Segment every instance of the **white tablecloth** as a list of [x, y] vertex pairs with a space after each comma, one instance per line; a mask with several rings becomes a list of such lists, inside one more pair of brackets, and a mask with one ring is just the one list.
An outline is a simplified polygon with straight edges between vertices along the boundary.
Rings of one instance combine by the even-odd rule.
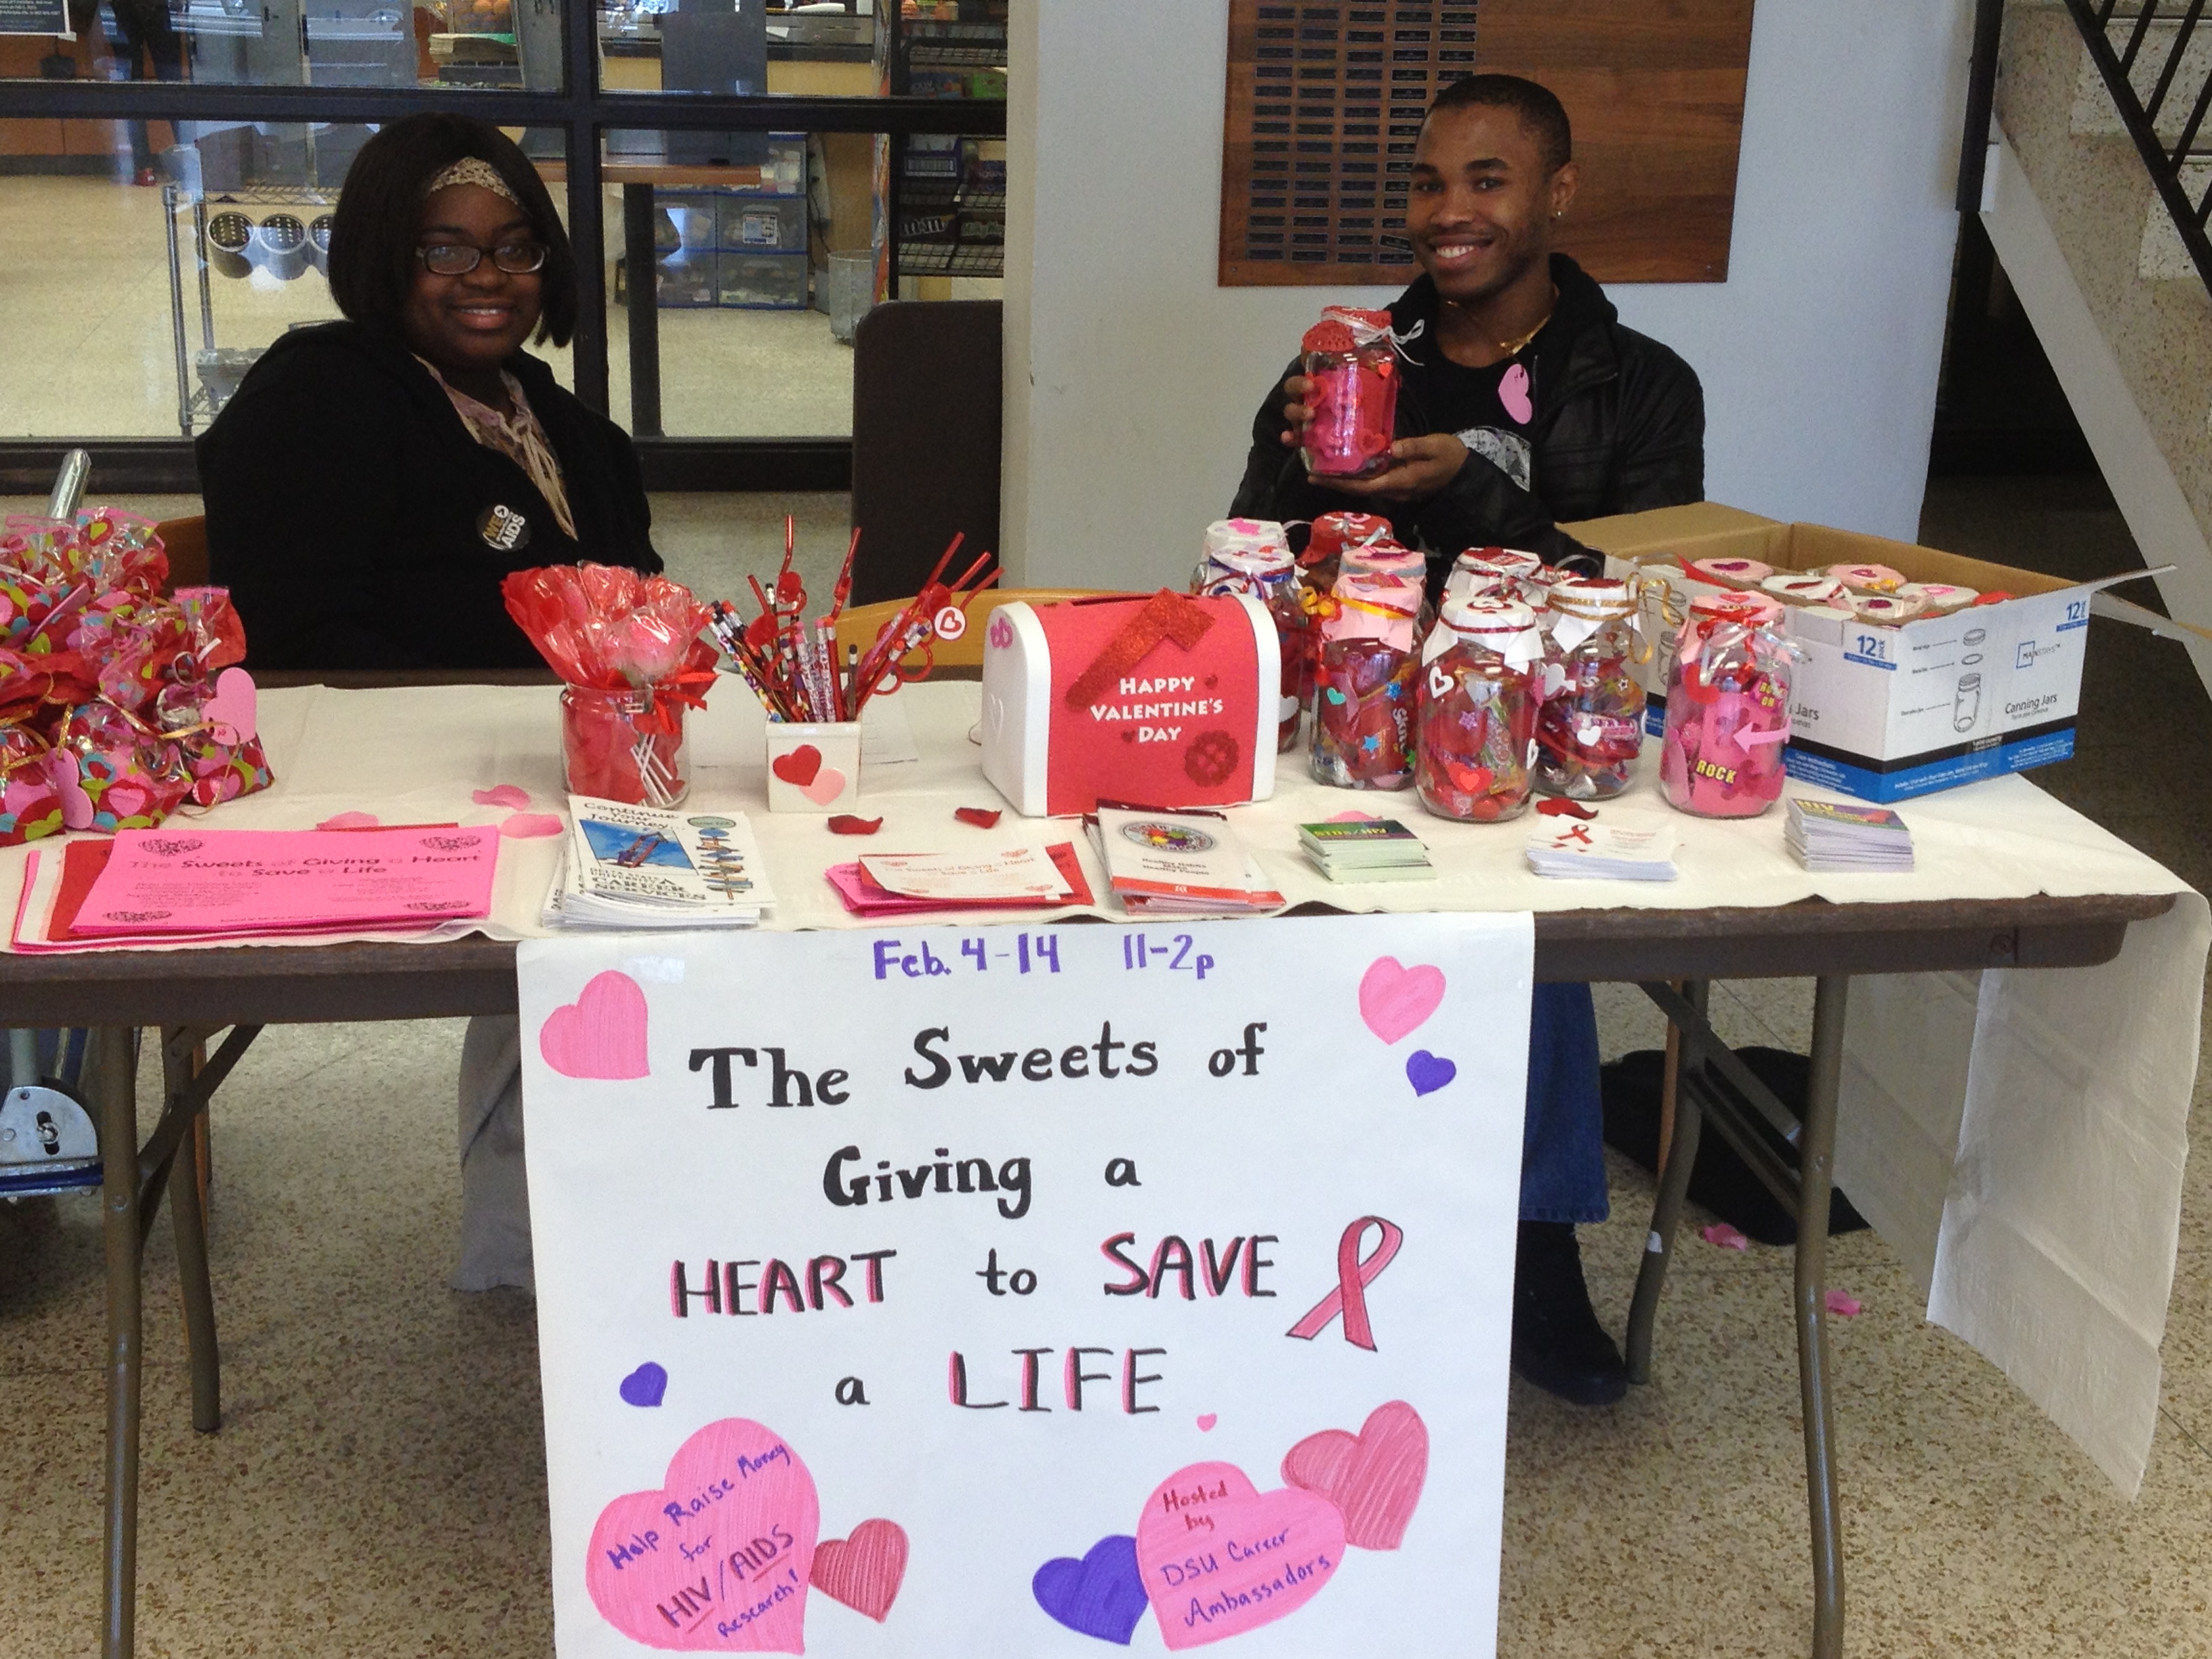
[[[1348, 911], [1771, 907], [1815, 896], [1839, 902], [2168, 892], [2182, 895], [2168, 915], [2132, 927], [2122, 956], [2104, 968], [1863, 978], [1853, 986], [1839, 1133], [1838, 1180], [1930, 1287], [1929, 1313], [2001, 1366], [2131, 1495], [2139, 1483], [2156, 1420], [2160, 1343], [2178, 1238], [2181, 1177], [2212, 909], [2172, 873], [2018, 777], [1991, 780], [1906, 804], [1918, 867], [1909, 875], [1812, 875], [1786, 853], [1779, 811], [1750, 822], [1703, 821], [1672, 812], [1653, 788], [1656, 757], [1648, 751], [1642, 782], [1602, 811], [1610, 822], [1666, 822], [1676, 830], [1680, 879], [1668, 884], [1553, 881], [1529, 873], [1521, 852], [1534, 822], [1462, 827], [1427, 817], [1413, 794], [1358, 794], [1313, 784], [1299, 755], [1286, 756], [1274, 799], [1234, 812], [1235, 826], [1290, 903], [1319, 900]], [[362, 691], [309, 688], [263, 693], [260, 720], [278, 782], [210, 816], [218, 827], [306, 828], [345, 811], [372, 813], [384, 823], [496, 823], [509, 809], [475, 804], [474, 791], [516, 784], [544, 811], [560, 810], [559, 724], [554, 689], [466, 687]], [[865, 850], [922, 851], [1072, 839], [1102, 895], [1103, 879], [1078, 824], [1006, 817], [990, 832], [954, 820], [954, 805], [1002, 807], [969, 739], [980, 699], [975, 684], [920, 684], [879, 705], [892, 748], [909, 727], [918, 759], [863, 766], [860, 812], [886, 820], [873, 839], [837, 837], [820, 817], [766, 811], [761, 711], [741, 684], [726, 679], [690, 728], [695, 805], [750, 814], [777, 899], [768, 924], [778, 928], [858, 927], [819, 872]], [[1337, 886], [1314, 872], [1297, 848], [1295, 825], [1356, 808], [1401, 817], [1427, 840], [1439, 875], [1431, 882]], [[548, 838], [504, 842], [490, 935], [534, 938], [558, 842]], [[27, 848], [0, 849], [0, 896], [17, 892]]]

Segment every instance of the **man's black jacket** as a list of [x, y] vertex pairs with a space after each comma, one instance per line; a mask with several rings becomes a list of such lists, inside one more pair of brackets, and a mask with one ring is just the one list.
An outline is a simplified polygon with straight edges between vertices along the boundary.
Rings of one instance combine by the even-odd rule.
[[[1231, 514], [1286, 522], [1336, 510], [1379, 512], [1391, 517], [1401, 541], [1430, 551], [1432, 582], [1455, 554], [1471, 546], [1501, 545], [1536, 552], [1551, 562], [1595, 571], [1602, 561], [1555, 527], [1555, 524], [1703, 500], [1703, 394], [1694, 371], [1668, 347], [1622, 325], [1601, 287], [1565, 255], [1553, 254], [1551, 270], [1559, 297], [1552, 319], [1535, 339], [1531, 370], [1533, 494], [1519, 487], [1488, 459], [1471, 453], [1456, 476], [1434, 496], [1419, 504], [1386, 504], [1330, 490], [1308, 480], [1299, 450], [1284, 447], [1280, 378], [1258, 411], [1245, 473]], [[1407, 342], [1395, 424], [1398, 437], [1422, 436], [1443, 428], [1425, 410], [1424, 396], [1441, 354], [1437, 319], [1440, 301], [1431, 279], [1424, 274], [1390, 307], [1395, 331]], [[1283, 377], [1303, 371], [1295, 361]]]
[[[559, 387], [544, 362], [520, 353], [505, 365], [521, 385], [560, 462], [578, 535], [568, 538], [522, 467], [471, 439], [443, 390], [392, 331], [342, 321], [285, 334], [262, 356], [196, 448], [205, 505], [212, 581], [228, 586], [246, 631], [250, 665], [270, 669], [542, 667], [544, 660], [506, 613], [499, 584], [512, 570], [588, 561], [658, 573], [663, 566], [649, 539], [650, 514], [634, 449], [621, 429]], [[481, 529], [495, 507], [522, 515], [530, 532], [520, 546], [495, 549]]]

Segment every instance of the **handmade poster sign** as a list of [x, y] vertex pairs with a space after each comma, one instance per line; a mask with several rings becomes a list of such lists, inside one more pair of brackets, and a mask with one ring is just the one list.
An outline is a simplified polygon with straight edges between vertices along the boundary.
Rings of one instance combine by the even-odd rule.
[[1528, 916], [1434, 915], [1231, 921], [1147, 927], [902, 927], [895, 932], [533, 940], [520, 949], [526, 1127], [548, 1441], [557, 1651], [566, 1659], [657, 1651], [802, 1653], [904, 1659], [1218, 1648], [1225, 1656], [1491, 1652], [1495, 1638], [1509, 1327], [1532, 954]]

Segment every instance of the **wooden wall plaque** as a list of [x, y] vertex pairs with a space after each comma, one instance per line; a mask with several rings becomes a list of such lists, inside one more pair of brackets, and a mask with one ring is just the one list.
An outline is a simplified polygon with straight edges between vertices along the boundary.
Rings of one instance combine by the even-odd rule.
[[1429, 101], [1453, 80], [1477, 70], [1515, 73], [1543, 82], [1562, 99], [1572, 123], [1582, 185], [1559, 243], [1601, 282], [1719, 282], [1726, 278], [1753, 0], [1231, 0], [1218, 277], [1221, 286], [1401, 284], [1418, 274], [1403, 228], [1413, 141]]

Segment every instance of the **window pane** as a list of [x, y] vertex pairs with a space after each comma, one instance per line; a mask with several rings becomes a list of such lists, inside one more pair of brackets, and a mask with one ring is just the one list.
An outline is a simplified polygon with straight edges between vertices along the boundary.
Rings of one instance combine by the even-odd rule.
[[135, 79], [269, 86], [527, 88], [556, 92], [563, 88], [562, 0], [15, 0], [15, 7], [50, 5], [58, 19], [64, 14], [76, 37], [0, 35], [0, 78]]
[[667, 0], [628, 0], [599, 12], [600, 84], [609, 91], [828, 96], [898, 95], [1005, 99], [1007, 0], [843, 0], [835, 10], [817, 3], [803, 12], [765, 11], [752, 4], [716, 10], [672, 9]]
[[[0, 437], [177, 436], [203, 430], [258, 354], [286, 330], [336, 318], [322, 259], [339, 191], [319, 179], [337, 177], [370, 129], [273, 124], [197, 131], [203, 186], [131, 184], [118, 167], [131, 141], [119, 122], [0, 121], [0, 152], [10, 163], [0, 175], [0, 293], [9, 296], [8, 349], [0, 352]], [[289, 159], [256, 176], [289, 175], [295, 182], [234, 183], [212, 161], [232, 150]], [[556, 135], [516, 131], [528, 153], [560, 155]], [[173, 138], [166, 123], [150, 123], [149, 142], [165, 147]]]

